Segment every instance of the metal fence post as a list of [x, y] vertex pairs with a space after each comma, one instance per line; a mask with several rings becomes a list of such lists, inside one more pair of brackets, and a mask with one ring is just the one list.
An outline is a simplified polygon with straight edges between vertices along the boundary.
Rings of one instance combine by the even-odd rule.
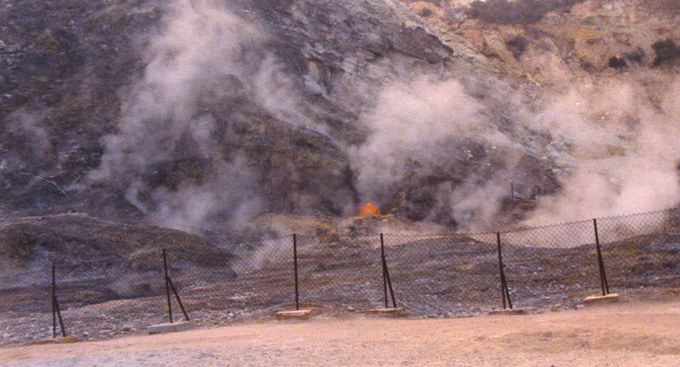
[[609, 287], [607, 279], [602, 255], [597, 223], [597, 219], [593, 219], [594, 229], [596, 244], [597, 253], [600, 278], [602, 291], [602, 295], [605, 296], [609, 293]]
[[55, 299], [56, 293], [55, 286], [56, 288], [55, 275], [55, 266], [56, 265], [52, 264], [52, 273], [51, 294], [52, 316], [52, 334], [53, 338], [56, 338], [56, 308]]
[[386, 261], [384, 251], [383, 233], [380, 234], [381, 250], [381, 261], [383, 280], [384, 301], [385, 309], [389, 308], [388, 299], [387, 286], [386, 265]]
[[170, 286], [168, 274], [167, 258], [165, 249], [162, 250], [163, 257], [164, 269], [165, 279], [166, 293], [168, 309], [169, 323], [173, 323], [172, 309], [170, 295]]
[[293, 244], [294, 262], [294, 266], [295, 288], [295, 298], [296, 310], [300, 310], [299, 301], [299, 290], [298, 269], [297, 246], [297, 238], [296, 234], [293, 234]]
[[499, 269], [501, 285], [503, 309], [506, 309], [506, 298], [507, 300], [507, 305], [511, 309], [513, 309], [512, 301], [511, 300], [508, 286], [507, 285], [507, 281], [505, 276], [502, 255], [502, 250], [500, 232], [497, 232], [497, 242], [499, 262]]

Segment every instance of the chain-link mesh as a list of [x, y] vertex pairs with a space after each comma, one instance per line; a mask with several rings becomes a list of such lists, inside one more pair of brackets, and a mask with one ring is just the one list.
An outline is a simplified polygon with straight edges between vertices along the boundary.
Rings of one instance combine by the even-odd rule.
[[498, 266], [496, 248], [492, 235], [385, 235], [386, 259], [398, 303], [418, 315], [448, 315], [490, 308], [494, 299], [499, 295]]
[[[568, 308], [601, 291], [600, 270], [597, 252], [598, 238], [609, 289], [614, 292], [651, 287], [680, 287], [680, 208], [665, 211], [548, 226], [500, 233], [462, 234], [385, 234], [383, 238], [385, 261], [397, 304], [417, 316], [447, 316], [483, 312], [502, 307], [501, 268], [504, 274], [513, 306], [533, 309]], [[186, 246], [167, 251], [168, 276], [190, 318], [203, 326], [222, 324], [237, 320], [272, 318], [275, 311], [296, 308], [294, 252], [297, 252], [298, 296], [301, 307], [317, 307], [327, 314], [338, 316], [385, 306], [385, 293], [392, 307], [392, 301], [385, 287], [380, 235], [344, 236], [290, 236], [225, 243], [209, 251], [197, 252]], [[67, 334], [86, 339], [98, 339], [144, 330], [147, 326], [168, 321], [168, 293], [175, 322], [185, 318], [171, 286], [167, 286], [161, 247], [132, 254], [124, 259], [112, 257], [105, 261], [73, 260], [56, 262], [56, 293]], [[52, 336], [52, 257], [46, 256], [44, 261], [34, 263], [20, 271], [0, 270], [0, 345], [9, 345]]]
[[598, 219], [597, 222], [606, 274], [610, 287], [614, 290], [662, 286], [673, 287], [680, 287], [680, 209], [669, 210], [642, 214]]
[[299, 237], [298, 248], [301, 296], [305, 304], [324, 307], [343, 307], [353, 309], [363, 309], [375, 307], [380, 304], [381, 274], [378, 240], [377, 236], [348, 238], [326, 242], [316, 237], [305, 236]]
[[549, 305], [556, 307], [567, 307], [582, 300], [586, 293], [591, 293], [598, 285], [598, 270], [595, 239], [592, 222], [577, 222], [505, 233], [501, 233], [502, 256], [510, 294], [515, 306], [526, 307], [539, 307]]

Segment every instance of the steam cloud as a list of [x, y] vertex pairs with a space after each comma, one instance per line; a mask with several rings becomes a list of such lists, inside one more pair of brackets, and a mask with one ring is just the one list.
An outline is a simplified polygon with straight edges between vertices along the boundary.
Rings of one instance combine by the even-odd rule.
[[[664, 209], [680, 203], [677, 165], [680, 158], [680, 148], [676, 143], [680, 137], [679, 110], [675, 102], [680, 96], [680, 83], [675, 82], [655, 105], [653, 96], [662, 93], [657, 90], [650, 91], [634, 81], [609, 80], [552, 96], [538, 106], [538, 112], [519, 104], [515, 95], [504, 96], [514, 102], [514, 125], [509, 131], [489, 121], [489, 112], [497, 99], [480, 100], [470, 96], [459, 82], [419, 78], [410, 83], [398, 83], [385, 89], [378, 99], [377, 107], [362, 117], [371, 132], [365, 144], [352, 150], [353, 167], [357, 173], [357, 186], [363, 197], [385, 203], [408, 181], [426, 182], [433, 177], [445, 177], [439, 185], [428, 219], [433, 219], [439, 210], [445, 209], [461, 228], [472, 230], [487, 230], [505, 224], [501, 209], [508, 196], [510, 179], [525, 168], [519, 165], [520, 156], [531, 155], [556, 173], [562, 188], [557, 194], [541, 197], [536, 208], [523, 223], [527, 225], [542, 225], [602, 216]], [[440, 173], [462, 165], [473, 165], [462, 180]], [[484, 146], [481, 154], [455, 148], [469, 145], [470, 141]]]
[[[211, 217], [236, 227], [247, 227], [248, 220], [261, 209], [260, 190], [258, 186], [258, 173], [248, 166], [239, 151], [224, 151], [225, 143], [231, 140], [230, 125], [202, 109], [201, 104], [208, 100], [213, 106], [229, 98], [244, 97], [256, 101], [274, 117], [310, 126], [310, 122], [297, 114], [299, 99], [291, 89], [291, 82], [281, 70], [273, 56], [263, 50], [268, 36], [260, 29], [234, 14], [218, 3], [208, 0], [177, 0], [171, 3], [163, 29], [148, 40], [147, 65], [142, 79], [122, 94], [123, 106], [117, 134], [104, 137], [105, 150], [100, 167], [89, 176], [96, 182], [112, 182], [126, 193], [126, 199], [160, 225], [190, 231], [199, 231], [206, 228]], [[184, 160], [210, 173], [193, 180], [183, 180], [170, 189], [165, 185], [153, 185], [150, 178], [160, 166], [175, 159]]]
[[23, 109], [21, 109], [7, 116], [6, 124], [9, 132], [19, 139], [23, 139], [27, 145], [27, 151], [33, 152], [36, 157], [43, 157], [51, 145], [48, 132], [44, 127], [42, 123], [49, 113], [49, 109], [38, 110], [29, 112]]
[[[420, 185], [430, 177], [441, 178], [433, 200], [433, 211], [422, 219], [437, 220], [436, 215], [453, 215], [459, 225], [474, 226], [473, 222], [488, 223], [494, 220], [492, 215], [497, 214], [501, 200], [507, 189], [501, 189], [500, 181], [517, 163], [518, 154], [509, 137], [484, 115], [485, 106], [466, 93], [462, 85], [457, 80], [437, 81], [427, 77], [420, 77], [411, 82], [395, 84], [386, 88], [379, 96], [376, 108], [361, 118], [371, 132], [366, 142], [351, 150], [352, 166], [357, 176], [357, 188], [364, 198], [385, 204], [404, 187], [405, 180]], [[477, 153], [465, 147], [486, 147], [478, 154], [483, 156], [482, 167], [476, 172], [464, 172], [453, 177], [446, 172], [436, 172], [442, 170], [455, 170], [472, 163]], [[432, 185], [426, 185], [425, 190], [433, 190]], [[497, 160], [503, 154], [503, 163]]]
[[[566, 171], [562, 177], [563, 189], [558, 196], [541, 198], [539, 207], [530, 220], [530, 224], [544, 224], [557, 221], [567, 221], [616, 214], [622, 214], [658, 210], [677, 205], [680, 201], [680, 189], [678, 179], [678, 162], [680, 158], [680, 147], [675, 143], [680, 136], [680, 127], [677, 119], [679, 110], [675, 102], [680, 96], [680, 84], [676, 82], [667, 83], [668, 90], [663, 94], [664, 83], [660, 83], [659, 88], [651, 91], [632, 81], [609, 80], [597, 85], [589, 85], [583, 92], [573, 91], [567, 95], [557, 97], [543, 115], [539, 116], [537, 123], [550, 132], [554, 138], [550, 148], [558, 164], [573, 171]], [[662, 96], [656, 105], [653, 96]]]
[[[415, 219], [440, 221], [452, 217], [458, 227], [473, 230], [495, 228], [509, 220], [500, 213], [509, 194], [509, 183], [515, 178], [532, 176], [523, 160], [528, 156], [556, 173], [562, 188], [556, 195], [542, 197], [525, 223], [534, 225], [620, 213], [654, 210], [675, 205], [680, 201], [677, 170], [680, 148], [676, 143], [680, 137], [679, 107], [674, 103], [680, 95], [680, 83], [675, 83], [657, 103], [650, 97], [656, 93], [633, 81], [612, 80], [576, 89], [530, 107], [523, 105], [521, 96], [498, 93], [482, 99], [466, 85], [454, 79], [441, 80], [430, 76], [422, 76], [387, 86], [377, 97], [376, 106], [359, 118], [370, 134], [362, 145], [347, 147], [357, 189], [363, 199], [393, 205], [406, 192], [405, 202], [427, 208], [425, 215]], [[160, 225], [191, 231], [201, 231], [212, 217], [221, 219], [236, 227], [245, 227], [262, 206], [259, 172], [251, 169], [238, 151], [223, 151], [224, 143], [231, 139], [230, 125], [200, 108], [203, 101], [243, 96], [255, 101], [274, 117], [323, 132], [322, 128], [305, 118], [297, 92], [275, 57], [266, 52], [267, 35], [256, 27], [210, 0], [175, 0], [171, 6], [163, 31], [151, 38], [144, 77], [125, 92], [119, 131], [104, 138], [105, 150], [100, 168], [91, 174], [92, 180], [112, 182], [126, 193], [126, 198]], [[159, 166], [178, 157], [204, 164], [211, 173], [202, 179], [180, 181], [174, 188], [153, 184], [149, 177]], [[499, 100], [509, 104], [512, 121], [504, 127], [493, 114], [504, 108]]]

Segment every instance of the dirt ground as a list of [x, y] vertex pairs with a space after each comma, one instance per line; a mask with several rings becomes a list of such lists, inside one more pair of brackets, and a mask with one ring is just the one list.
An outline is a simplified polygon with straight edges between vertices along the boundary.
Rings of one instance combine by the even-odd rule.
[[619, 304], [526, 316], [492, 316], [450, 319], [382, 319], [362, 318], [346, 320], [315, 319], [301, 322], [274, 322], [243, 324], [215, 329], [196, 330], [157, 336], [137, 336], [111, 340], [63, 345], [34, 346], [0, 349], [0, 365], [7, 366], [244, 366], [553, 366], [680, 366], [680, 298], [677, 294], [669, 298], [645, 302], [623, 302]]

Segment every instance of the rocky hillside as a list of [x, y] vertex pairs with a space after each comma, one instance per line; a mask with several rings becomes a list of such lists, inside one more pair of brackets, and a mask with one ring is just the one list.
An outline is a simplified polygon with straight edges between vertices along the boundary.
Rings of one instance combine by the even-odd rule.
[[[278, 2], [274, 5], [256, 1], [213, 3], [204, 2], [195, 9], [187, 2], [176, 2], [177, 10], [155, 1], [75, 2], [11, 1], [2, 4], [2, 55], [1, 86], [3, 211], [47, 212], [68, 210], [95, 211], [97, 215], [137, 217], [156, 211], [164, 200], [156, 201], [151, 196], [161, 191], [175, 192], [184, 184], [222, 186], [204, 189], [212, 193], [231, 188], [225, 176], [207, 183], [221, 167], [239, 177], [243, 172], [230, 166], [236, 159], [251, 172], [235, 181], [246, 181], [235, 190], [248, 191], [245, 198], [216, 198], [226, 206], [209, 214], [229, 214], [229, 204], [239, 205], [255, 196], [259, 199], [253, 211], [312, 212], [340, 214], [359, 201], [344, 146], [363, 141], [362, 129], [355, 121], [382, 84], [406, 75], [414, 69], [442, 68], [454, 52], [417, 25], [405, 26], [400, 8], [378, 2]], [[223, 18], [206, 20], [220, 32], [202, 52], [222, 41], [243, 45], [242, 55], [214, 55], [237, 59], [233, 68], [256, 68], [215, 76], [196, 99], [188, 102], [193, 110], [185, 117], [185, 127], [193, 128], [191, 119], [209, 116], [219, 140], [209, 154], [200, 151], [194, 138], [185, 136], [188, 130], [170, 132], [168, 145], [150, 152], [138, 168], [117, 161], [112, 173], [99, 182], [87, 176], [98, 169], [107, 155], [107, 137], [123, 136], [124, 144], [138, 144], [126, 136], [124, 125], [137, 117], [126, 116], [125, 104], [141, 105], [146, 102], [125, 100], [131, 94], [138, 93], [157, 56], [150, 50], [159, 38], [171, 37], [182, 17], [208, 17], [214, 6], [220, 8]], [[140, 117], [141, 124], [159, 123], [161, 129], [173, 123], [162, 113]], [[247, 25], [262, 39], [248, 39], [235, 28]], [[138, 145], [126, 153], [147, 154]], [[262, 81], [245, 79], [255, 72]], [[287, 102], [293, 111], [281, 112]], [[134, 195], [127, 192], [133, 187], [139, 187]]]
[[473, 44], [476, 49], [506, 72], [526, 77], [542, 85], [552, 83], [559, 87], [568, 87], [564, 78], [588, 78], [601, 79], [614, 73], [629, 72], [633, 74], [651, 69], [677, 66], [679, 53], [675, 43], [680, 35], [677, 25], [680, 20], [680, 5], [674, 1], [652, 1], [646, 0], [624, 1], [611, 0], [607, 1], [561, 0], [538, 2], [531, 0], [520, 0], [514, 1], [497, 0], [488, 2], [472, 1], [447, 2], [443, 1], [409, 2], [409, 7], [444, 31], [461, 35]]
[[[636, 153], [640, 142], [633, 139], [649, 114], [671, 115], [669, 90], [680, 59], [677, 4], [673, 1], [552, 1], [536, 10], [531, 0], [505, 1], [290, 0], [271, 2], [256, 0], [173, 0], [57, 1], [5, 0], [0, 3], [0, 206], [3, 217], [77, 211], [117, 221], [139, 221], [195, 232], [253, 231], [253, 219], [267, 213], [337, 216], [354, 215], [365, 201], [375, 201], [384, 211], [413, 221], [433, 221], [461, 229], [516, 223], [534, 212], [556, 217], [563, 193], [569, 203], [571, 179], [586, 174], [572, 168], [602, 163], [602, 159], [629, 157], [648, 162]], [[603, 190], [607, 201], [585, 210], [639, 210], [618, 199], [647, 181], [626, 184], [627, 172], [602, 180]], [[675, 182], [675, 152], [655, 152], [655, 182]], [[572, 115], [594, 130], [587, 140], [558, 126]], [[621, 90], [616, 83], [629, 83], [632, 93], [590, 106], [592, 94]], [[609, 133], [621, 124], [632, 127], [622, 136], [600, 132], [596, 121], [606, 121]], [[645, 102], [621, 111], [609, 111], [618, 98]], [[675, 205], [675, 194], [647, 200], [649, 205]], [[633, 168], [628, 161], [610, 166]]]

